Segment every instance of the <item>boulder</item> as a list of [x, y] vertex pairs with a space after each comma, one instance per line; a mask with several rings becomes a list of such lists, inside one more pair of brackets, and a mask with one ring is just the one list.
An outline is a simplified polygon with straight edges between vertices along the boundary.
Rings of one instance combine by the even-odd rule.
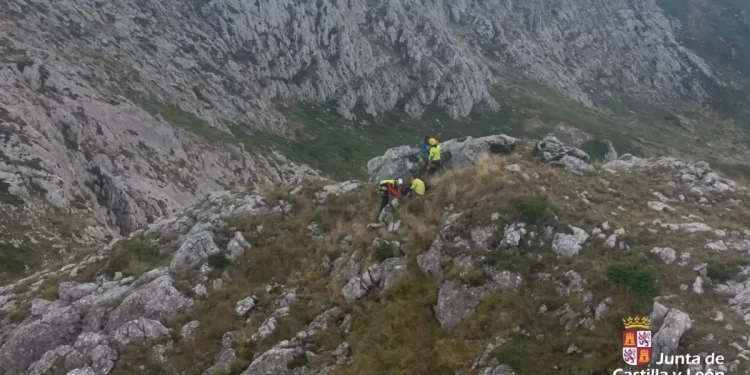
[[55, 306], [49, 308], [42, 318], [21, 326], [12, 332], [10, 336], [0, 348], [0, 369], [5, 370], [26, 371], [32, 363], [49, 351], [66, 344], [74, 341], [81, 331], [81, 319], [79, 313], [70, 306], [62, 307]]
[[181, 245], [175, 254], [170, 264], [170, 270], [174, 272], [182, 272], [194, 269], [200, 266], [211, 255], [219, 253], [220, 250], [214, 242], [212, 233], [209, 231], [203, 231], [189, 236]]
[[315, 200], [317, 203], [321, 203], [330, 196], [338, 196], [350, 191], [354, 190], [361, 186], [361, 182], [354, 180], [349, 180], [336, 184], [325, 186], [319, 191], [315, 193]]
[[174, 287], [171, 276], [167, 275], [160, 277], [141, 287], [124, 299], [121, 304], [117, 307], [109, 314], [109, 318], [105, 328], [107, 332], [113, 332], [121, 327], [125, 323], [142, 317], [158, 321], [162, 323], [166, 324], [168, 319], [178, 312], [183, 311], [193, 305], [193, 300], [185, 296]]
[[590, 156], [585, 152], [577, 148], [565, 146], [558, 138], [551, 134], [538, 142], [535, 148], [535, 153], [544, 161], [551, 164], [561, 166], [572, 173], [579, 174], [591, 173], [595, 171], [594, 167], [589, 164], [590, 160]]
[[[446, 140], [441, 145], [443, 168], [450, 169], [470, 165], [476, 161], [481, 154], [507, 154], [515, 151], [520, 140], [509, 136], [500, 134], [477, 138], [469, 137]], [[399, 146], [388, 150], [383, 155], [370, 160], [367, 164], [367, 172], [370, 177], [369, 182], [375, 182], [387, 178], [395, 178], [421, 175], [425, 171], [427, 159], [418, 149], [407, 146]]]
[[570, 228], [573, 232], [572, 234], [556, 233], [553, 238], [552, 249], [557, 255], [568, 256], [577, 255], [582, 248], [582, 246], [589, 237], [588, 233], [584, 230], [576, 227], [570, 226]]
[[691, 318], [685, 313], [676, 309], [670, 309], [666, 315], [660, 328], [654, 336], [652, 341], [653, 353], [653, 358], [659, 358], [662, 354], [666, 356], [675, 354], [682, 336], [685, 332], [691, 328], [692, 324]]
[[123, 346], [127, 345], [129, 342], [152, 340], [169, 334], [169, 330], [163, 324], [158, 321], [144, 318], [139, 318], [126, 323], [116, 330], [113, 336], [116, 341]]

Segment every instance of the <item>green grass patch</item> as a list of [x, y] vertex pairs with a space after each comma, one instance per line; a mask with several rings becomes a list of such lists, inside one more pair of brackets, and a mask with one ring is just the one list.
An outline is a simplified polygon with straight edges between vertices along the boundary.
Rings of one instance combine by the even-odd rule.
[[609, 150], [608, 144], [602, 140], [596, 139], [587, 141], [582, 144], [581, 149], [585, 152], [590, 156], [592, 160], [597, 161], [601, 161], [605, 160], [605, 156]]
[[136, 276], [155, 268], [165, 263], [168, 259], [163, 256], [158, 248], [143, 240], [139, 239], [126, 239], [118, 242], [115, 247], [108, 263], [103, 272], [111, 278], [116, 272], [120, 272], [127, 276]]
[[372, 302], [367, 304], [355, 322], [348, 340], [352, 348], [354, 363], [351, 367], [341, 369], [340, 374], [374, 375], [387, 374], [419, 374], [452, 375], [476, 357], [478, 352], [478, 347], [467, 341], [453, 339], [447, 331], [441, 328], [435, 319], [432, 309], [436, 302], [437, 288], [435, 281], [422, 276], [411, 275], [386, 295], [387, 303]]
[[56, 301], [58, 298], [58, 288], [61, 282], [61, 278], [52, 276], [54, 277], [49, 277], [43, 281], [39, 288], [38, 297], [50, 301]]
[[221, 142], [235, 142], [234, 136], [211, 126], [206, 120], [202, 119], [191, 113], [186, 111], [175, 105], [163, 103], [154, 98], [147, 98], [143, 94], [133, 91], [128, 90], [123, 93], [125, 97], [137, 104], [152, 115], [160, 115], [172, 125], [194, 133], [203, 137], [210, 141]]
[[378, 262], [382, 262], [390, 258], [394, 257], [394, 251], [393, 247], [390, 243], [382, 242], [375, 250], [375, 255], [374, 253], [375, 258]]
[[551, 204], [546, 196], [523, 196], [516, 200], [515, 204], [519, 217], [524, 223], [534, 225], [540, 224], [551, 217], [553, 213]]
[[12, 310], [7, 314], [7, 318], [10, 324], [19, 324], [25, 320], [29, 315], [29, 307], [27, 303], [17, 305], [13, 310]]
[[732, 267], [728, 265], [724, 264], [712, 263], [708, 263], [706, 270], [706, 274], [713, 282], [717, 283], [721, 283], [730, 280], [732, 277]]
[[16, 276], [21, 275], [25, 269], [25, 257], [30, 253], [30, 249], [26, 247], [22, 247], [16, 248], [11, 245], [5, 244], [0, 244], [0, 273], [5, 275]]
[[223, 270], [227, 268], [231, 264], [230, 260], [226, 256], [226, 255], [222, 253], [212, 254], [207, 258], [207, 262], [209, 266], [217, 270]]
[[641, 264], [628, 262], [614, 264], [607, 267], [606, 272], [607, 279], [611, 285], [628, 289], [643, 297], [650, 297], [656, 295], [658, 292], [656, 277], [652, 270]]

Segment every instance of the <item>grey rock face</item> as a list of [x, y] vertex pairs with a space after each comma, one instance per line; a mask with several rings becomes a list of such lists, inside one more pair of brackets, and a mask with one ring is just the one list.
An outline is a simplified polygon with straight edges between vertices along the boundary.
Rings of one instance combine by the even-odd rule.
[[248, 244], [241, 232], [236, 232], [234, 236], [227, 245], [227, 249], [229, 253], [228, 257], [231, 261], [235, 261], [241, 257], [245, 252], [247, 250], [251, 247], [249, 243]]
[[10, 336], [0, 348], [0, 368], [24, 371], [34, 362], [48, 351], [70, 342], [73, 342], [81, 331], [80, 315], [70, 306], [51, 308], [38, 320], [22, 326], [12, 332]]
[[319, 203], [323, 202], [327, 197], [332, 196], [337, 196], [356, 189], [361, 186], [361, 182], [353, 180], [349, 180], [351, 181], [346, 181], [336, 184], [324, 186], [321, 191], [315, 193], [315, 201]]
[[104, 335], [93, 333], [83, 333], [77, 339], [73, 346], [74, 350], [66, 355], [66, 364], [70, 364], [73, 356], [81, 362], [76, 366], [90, 366], [93, 371], [98, 375], [107, 374], [113, 369], [118, 357], [118, 353], [113, 347], [115, 346], [110, 337]]
[[123, 300], [121, 304], [110, 313], [106, 328], [107, 332], [112, 332], [118, 329], [127, 322], [141, 317], [158, 321], [162, 323], [167, 323], [167, 319], [177, 312], [185, 310], [193, 305], [193, 301], [183, 295], [173, 286], [171, 277], [167, 275], [158, 278], [139, 288]]
[[[455, 2], [390, 2], [372, 6], [364, 0], [299, 3], [287, 0], [256, 5], [234, 0], [193, 3], [171, 0], [155, 3], [126, 2], [105, 4], [76, 0], [47, 3], [48, 12], [28, 12], [36, 3], [30, 0], [6, 1], [9, 22], [2, 27], [14, 57], [0, 81], [4, 132], [9, 135], [0, 148], [12, 162], [0, 165], [0, 174], [12, 193], [24, 200], [34, 200], [30, 186], [41, 188], [46, 206], [68, 207], [81, 196], [97, 221], [125, 234], [154, 218], [194, 204], [204, 195], [237, 182], [262, 183], [296, 175], [295, 168], [276, 155], [261, 156], [224, 143], [213, 144], [169, 125], [170, 116], [152, 116], [138, 105], [159, 108], [157, 102], [173, 104], [207, 122], [195, 121], [211, 139], [231, 137], [224, 123], [250, 124], [282, 134], [288, 130], [272, 102], [335, 102], [337, 111], [349, 119], [355, 106], [373, 115], [403, 104], [406, 113], [417, 116], [430, 106], [441, 107], [453, 116], [466, 116], [478, 107], [499, 108], [489, 91], [503, 77], [525, 75], [584, 103], [592, 104], [591, 84], [649, 99], [689, 96], [699, 100], [708, 97], [706, 83], [718, 80], [708, 64], [674, 38], [680, 24], [671, 22], [654, 1], [566, 2], [552, 10], [539, 0], [523, 4], [470, 0]], [[62, 34], [71, 24], [87, 33]], [[128, 98], [109, 93], [126, 90]]]
[[[469, 137], [457, 139], [452, 139], [441, 142], [442, 161], [445, 168], [455, 168], [469, 165], [475, 162], [481, 154], [507, 154], [515, 151], [519, 140], [502, 134], [478, 138]], [[400, 146], [387, 150], [383, 155], [370, 160], [367, 164], [367, 172], [370, 177], [370, 182], [377, 182], [383, 179], [413, 176], [418, 176], [425, 172], [427, 159], [418, 149], [407, 146]]]
[[652, 340], [653, 354], [654, 358], [659, 358], [660, 354], [669, 355], [674, 354], [679, 344], [680, 339], [685, 332], [691, 328], [692, 322], [689, 316], [680, 310], [670, 309], [666, 315], [662, 324], [658, 331], [654, 336]]
[[194, 337], [197, 331], [200, 326], [200, 322], [198, 321], [191, 321], [183, 326], [180, 331], [180, 334], [183, 339], [189, 339]]
[[214, 242], [212, 232], [206, 231], [189, 236], [180, 247], [175, 254], [170, 264], [170, 270], [174, 272], [182, 272], [197, 268], [211, 255], [221, 252]]
[[449, 329], [454, 327], [459, 323], [473, 314], [476, 310], [477, 305], [488, 293], [495, 292], [499, 292], [516, 289], [521, 285], [522, 279], [519, 275], [509, 271], [499, 271], [485, 265], [483, 272], [489, 279], [484, 285], [473, 287], [456, 283], [453, 281], [447, 281], [441, 284], [438, 294], [438, 298], [436, 306], [434, 307], [435, 315], [443, 328]]
[[271, 349], [265, 352], [255, 359], [245, 371], [241, 375], [269, 374], [290, 375], [313, 374], [309, 372], [304, 373], [300, 372], [303, 368], [290, 369], [288, 365], [300, 357], [306, 355], [306, 350], [297, 343], [293, 341], [283, 341]]
[[67, 375], [99, 375], [98, 373], [91, 368], [87, 366], [86, 367], [75, 369], [70, 371]]
[[706, 191], [723, 192], [731, 192], [736, 191], [737, 187], [736, 182], [722, 177], [711, 171], [709, 164], [705, 162], [687, 163], [670, 157], [650, 158], [639, 158], [626, 153], [618, 159], [607, 163], [602, 166], [603, 169], [618, 170], [628, 170], [632, 169], [641, 170], [648, 170], [652, 169], [665, 170], [674, 178], [675, 182], [687, 190], [695, 189], [699, 193]]
[[668, 247], [662, 248], [654, 247], [650, 252], [657, 255], [660, 258], [667, 264], [673, 264], [676, 259], [676, 251], [673, 249]]
[[169, 334], [169, 330], [159, 322], [154, 320], [143, 318], [139, 318], [137, 319], [126, 323], [115, 331], [113, 335], [114, 339], [119, 343], [124, 346], [131, 342], [138, 341], [152, 340]]
[[352, 277], [342, 290], [342, 295], [349, 301], [354, 301], [363, 298], [376, 288], [380, 288], [384, 291], [389, 289], [396, 285], [408, 274], [406, 258], [390, 258], [381, 264], [373, 265], [360, 276], [356, 276]]
[[571, 172], [577, 174], [591, 173], [595, 171], [594, 167], [589, 164], [590, 156], [583, 151], [577, 148], [565, 146], [558, 138], [550, 134], [536, 145], [536, 152], [541, 158], [544, 161], [554, 165], [559, 165]]
[[435, 310], [436, 317], [440, 323], [444, 328], [452, 328], [463, 320], [467, 318], [475, 312], [476, 307], [485, 294], [483, 290], [479, 288], [472, 288], [449, 281], [441, 285], [438, 296], [438, 301]]
[[515, 375], [515, 373], [512, 368], [506, 365], [501, 365], [495, 367], [489, 368], [485, 368], [480, 371], [480, 375]]
[[576, 227], [570, 226], [570, 228], [573, 232], [573, 234], [557, 233], [553, 236], [552, 250], [557, 254], [564, 256], [570, 256], [577, 255], [582, 248], [582, 246], [589, 237], [588, 233], [584, 230]]
[[255, 307], [256, 303], [255, 299], [252, 297], [249, 297], [237, 302], [235, 310], [237, 316], [242, 317], [246, 315], [249, 312]]

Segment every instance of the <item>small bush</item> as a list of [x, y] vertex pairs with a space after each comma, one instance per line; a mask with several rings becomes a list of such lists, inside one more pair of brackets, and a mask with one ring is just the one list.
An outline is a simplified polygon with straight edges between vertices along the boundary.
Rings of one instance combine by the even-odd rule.
[[209, 266], [217, 270], [222, 270], [226, 268], [230, 265], [230, 261], [222, 252], [217, 254], [212, 254], [207, 258], [207, 262]]
[[307, 357], [305, 353], [303, 353], [293, 358], [293, 360], [287, 364], [287, 368], [291, 370], [302, 367], [306, 366], [308, 363]]
[[551, 206], [546, 196], [525, 196], [520, 198], [516, 201], [516, 205], [520, 218], [524, 223], [531, 224], [539, 224], [546, 220], [551, 215]]
[[28, 248], [23, 246], [16, 248], [10, 245], [4, 244], [0, 244], [0, 275], [17, 276], [21, 275], [25, 270], [25, 259], [32, 251]]
[[652, 271], [648, 269], [644, 266], [639, 264], [626, 262], [611, 265], [607, 268], [606, 273], [608, 281], [613, 285], [617, 287], [624, 287], [629, 289], [641, 296], [648, 297], [655, 295], [657, 291], [656, 278]]
[[723, 264], [709, 263], [706, 269], [707, 275], [713, 282], [720, 283], [728, 280], [732, 278], [732, 269], [730, 266]]
[[139, 275], [158, 266], [163, 260], [160, 250], [147, 242], [140, 239], [125, 239], [117, 243], [110, 259], [104, 271], [105, 274], [111, 277], [117, 272], [121, 272], [127, 276], [134, 275]]
[[604, 160], [606, 155], [609, 150], [608, 144], [602, 140], [597, 139], [588, 141], [582, 144], [581, 149], [585, 152], [590, 156], [592, 160]]
[[516, 342], [508, 342], [496, 348], [492, 352], [492, 356], [497, 359], [499, 363], [508, 365], [514, 370], [519, 373], [523, 373], [523, 362], [531, 353], [527, 352], [526, 348], [523, 344]]
[[393, 246], [388, 243], [381, 243], [375, 250], [375, 258], [378, 262], [382, 262], [390, 258], [394, 257], [394, 253]]
[[40, 287], [38, 297], [50, 301], [54, 301], [58, 299], [58, 288], [61, 281], [58, 277], [51, 277], [44, 280]]
[[22, 322], [27, 318], [29, 313], [27, 305], [23, 304], [23, 305], [16, 306], [13, 310], [9, 312], [7, 316], [9, 323], [14, 324], [18, 324]]

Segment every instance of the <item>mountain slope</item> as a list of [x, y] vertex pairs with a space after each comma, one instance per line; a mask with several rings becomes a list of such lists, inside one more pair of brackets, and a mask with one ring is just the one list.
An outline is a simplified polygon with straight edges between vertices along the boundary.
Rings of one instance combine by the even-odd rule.
[[479, 1], [240, 1], [236, 0], [186, 1], [0, 0], [0, 86], [0, 226], [0, 262], [14, 265], [1, 271], [0, 278], [12, 279], [64, 258], [69, 261], [157, 219], [199, 203], [209, 192], [318, 176], [309, 165], [336, 178], [364, 178], [366, 161], [407, 138], [416, 141], [427, 133], [443, 138], [508, 132], [517, 137], [573, 132], [586, 142], [611, 140], [620, 151], [646, 156], [669, 154], [688, 159], [701, 158], [736, 175], [747, 175], [745, 161], [750, 154], [746, 140], [747, 56], [738, 45], [747, 40], [747, 4], [731, 0], [716, 4], [695, 0], [688, 9], [670, 0], [609, 1], [569, 0], [551, 5], [543, 1], [491, 3]]
[[[427, 196], [407, 200], [387, 209], [387, 225], [372, 223], [378, 198], [370, 185], [353, 181], [331, 185], [324, 181], [248, 193], [214, 193], [201, 205], [159, 221], [83, 261], [0, 289], [0, 308], [5, 311], [0, 328], [0, 363], [7, 370], [33, 374], [62, 373], [75, 369], [87, 374], [400, 374], [478, 374], [607, 373], [623, 365], [621, 357], [622, 318], [648, 315], [652, 320], [654, 354], [716, 353], [726, 356], [725, 364], [711, 369], [728, 373], [748, 373], [746, 340], [748, 233], [747, 188], [714, 174], [706, 163], [684, 163], [671, 158], [641, 159], [628, 155], [580, 173], [588, 155], [549, 138], [529, 145], [505, 136], [452, 141], [452, 170], [428, 181], [432, 188]], [[403, 172], [400, 154], [419, 152], [401, 147], [370, 163]], [[515, 151], [490, 147], [498, 142], [515, 145]], [[582, 176], [543, 162], [549, 159]], [[481, 149], [501, 154], [492, 156], [470, 152]]]

